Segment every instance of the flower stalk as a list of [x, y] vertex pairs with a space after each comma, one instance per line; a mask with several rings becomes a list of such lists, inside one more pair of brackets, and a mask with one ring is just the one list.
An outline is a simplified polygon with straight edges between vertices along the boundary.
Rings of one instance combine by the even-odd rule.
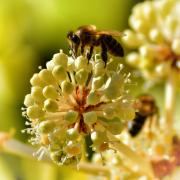
[[172, 132], [173, 128], [174, 115], [176, 100], [177, 81], [177, 76], [176, 69], [172, 69], [172, 72], [170, 73], [166, 83], [165, 90], [165, 123], [166, 127], [165, 128], [169, 131], [167, 132]]
[[17, 140], [13, 139], [10, 139], [3, 143], [3, 147], [2, 145], [3, 151], [4, 151], [8, 153], [24, 157], [33, 157], [32, 155], [34, 151], [34, 148], [31, 147], [24, 144]]

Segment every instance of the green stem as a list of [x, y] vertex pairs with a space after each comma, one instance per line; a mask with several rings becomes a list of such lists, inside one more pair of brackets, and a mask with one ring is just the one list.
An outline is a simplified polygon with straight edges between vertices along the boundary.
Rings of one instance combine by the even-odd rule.
[[[4, 152], [12, 154], [18, 156], [32, 159], [36, 159], [33, 155], [33, 153], [37, 151], [37, 149], [31, 147], [17, 140], [13, 139], [9, 139], [4, 142], [3, 141], [2, 149]], [[47, 156], [43, 156], [43, 162], [45, 162], [50, 163], [51, 161]]]
[[109, 132], [107, 132], [108, 137], [110, 141], [110, 146], [111, 148], [116, 150], [128, 159], [129, 159], [131, 163], [134, 167], [138, 167], [138, 170], [143, 173], [147, 175], [151, 178], [154, 178], [154, 176], [151, 164], [146, 158], [139, 155], [131, 149], [126, 145], [124, 144], [117, 138], [115, 136]]
[[109, 168], [106, 167], [101, 165], [92, 164], [92, 163], [83, 162], [78, 165], [79, 166], [79, 170], [89, 174], [97, 175], [101, 175], [106, 176], [109, 180], [110, 178], [110, 172]]
[[[7, 139], [1, 146], [2, 150], [5, 152], [9, 153], [23, 157], [29, 158], [33, 158], [36, 159], [33, 157], [33, 153], [36, 152], [36, 149], [33, 148], [25, 144], [24, 144], [17, 140], [13, 139]], [[83, 162], [78, 164], [78, 170], [89, 174], [97, 175], [101, 175], [106, 176], [109, 180], [110, 174], [110, 170], [108, 168], [101, 165], [97, 165], [85, 162]], [[52, 162], [48, 157], [43, 157], [41, 160], [41, 161], [49, 163], [53, 163]]]

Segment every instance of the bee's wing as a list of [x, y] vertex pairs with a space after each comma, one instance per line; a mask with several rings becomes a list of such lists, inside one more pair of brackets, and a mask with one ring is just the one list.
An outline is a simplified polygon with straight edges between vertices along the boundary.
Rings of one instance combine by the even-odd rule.
[[100, 30], [102, 31], [98, 31], [97, 30], [96, 35], [108, 35], [120, 37], [124, 36], [125, 34], [119, 31], [113, 30]]

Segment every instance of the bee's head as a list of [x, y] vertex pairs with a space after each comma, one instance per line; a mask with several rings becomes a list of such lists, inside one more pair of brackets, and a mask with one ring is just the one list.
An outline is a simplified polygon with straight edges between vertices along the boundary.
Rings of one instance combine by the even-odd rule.
[[73, 31], [69, 31], [67, 35], [67, 37], [72, 43], [77, 44], [79, 45], [80, 43], [80, 39]]

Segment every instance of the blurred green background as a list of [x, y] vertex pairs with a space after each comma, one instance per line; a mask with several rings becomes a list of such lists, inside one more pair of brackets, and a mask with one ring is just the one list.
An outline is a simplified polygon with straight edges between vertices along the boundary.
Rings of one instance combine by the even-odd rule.
[[[78, 26], [88, 24], [94, 24], [100, 29], [113, 29], [121, 31], [128, 27], [128, 17], [134, 4], [140, 2], [140, 0], [91, 0], [89, 1], [77, 0], [7, 0], [0, 0], [0, 131], [9, 131], [10, 127], [16, 129], [15, 139], [16, 138], [27, 143], [27, 137], [25, 134], [21, 134], [20, 130], [26, 127], [24, 125], [25, 120], [21, 115], [21, 108], [23, 104], [24, 95], [30, 92], [30, 85], [29, 81], [34, 72], [38, 72], [38, 66], [41, 65], [44, 67], [46, 62], [52, 58], [53, 54], [62, 49], [67, 53], [68, 51], [66, 39], [66, 33], [70, 30], [76, 29]], [[86, 179], [86, 175], [66, 167], [67, 168], [62, 168], [47, 164], [34, 161], [27, 159], [1, 153], [0, 154], [0, 180], [44, 180], [48, 179], [52, 180], [61, 179], [71, 180], [76, 179]]]

